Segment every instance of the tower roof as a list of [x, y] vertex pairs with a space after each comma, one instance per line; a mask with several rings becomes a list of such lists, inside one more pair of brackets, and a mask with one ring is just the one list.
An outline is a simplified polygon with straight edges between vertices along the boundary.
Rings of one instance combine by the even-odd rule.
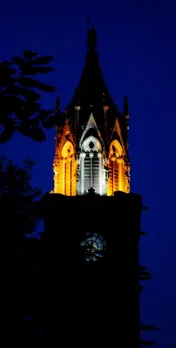
[[110, 105], [114, 104], [109, 93], [104, 80], [100, 65], [96, 48], [97, 46], [97, 38], [95, 28], [88, 29], [87, 38], [87, 51], [85, 63], [82, 73], [81, 78], [76, 89], [72, 99], [71, 104], [77, 105], [78, 103], [82, 106], [86, 106], [86, 107], [91, 105], [95, 106], [106, 105]]

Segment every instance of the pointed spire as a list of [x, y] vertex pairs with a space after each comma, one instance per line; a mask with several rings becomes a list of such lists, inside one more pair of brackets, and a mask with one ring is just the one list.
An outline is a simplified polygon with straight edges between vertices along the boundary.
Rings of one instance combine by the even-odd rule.
[[124, 126], [124, 133], [125, 145], [128, 150], [128, 132], [129, 128], [128, 124], [129, 116], [128, 99], [127, 96], [124, 96], [124, 108], [123, 112]]
[[87, 19], [87, 31], [88, 29], [87, 36], [87, 44], [88, 50], [89, 52], [94, 51], [95, 51], [97, 44], [97, 38], [96, 31], [93, 25], [90, 26], [90, 16], [88, 16]]
[[97, 42], [97, 38], [96, 31], [92, 26], [92, 28], [88, 30], [87, 39], [88, 51], [94, 51], [96, 50]]
[[129, 116], [128, 104], [128, 100], [127, 96], [124, 96], [124, 116], [127, 116], [125, 117]]
[[98, 54], [96, 49], [97, 45], [97, 38], [96, 31], [92, 24], [88, 23], [89, 18], [87, 21], [87, 45], [88, 49], [87, 51], [86, 58], [81, 78], [76, 89], [70, 104], [74, 106], [78, 104], [78, 100], [81, 107], [90, 107], [91, 104], [94, 107], [103, 107], [103, 101], [107, 105], [112, 105], [113, 102], [107, 88], [106, 84], [104, 80], [99, 61]]
[[60, 113], [60, 98], [59, 95], [56, 99], [55, 113], [57, 117]]

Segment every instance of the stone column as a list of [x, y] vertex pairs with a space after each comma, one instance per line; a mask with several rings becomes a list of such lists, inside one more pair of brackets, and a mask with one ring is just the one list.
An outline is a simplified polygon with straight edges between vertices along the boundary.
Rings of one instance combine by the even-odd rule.
[[119, 171], [118, 180], [118, 189], [119, 191], [123, 191], [124, 193], [124, 162], [122, 158], [118, 158], [117, 160], [118, 166], [118, 173]]
[[85, 153], [81, 153], [80, 155], [81, 161], [81, 168], [80, 179], [81, 183], [80, 184], [82, 185], [79, 185], [81, 193], [82, 195], [84, 192], [84, 159], [86, 155]]
[[94, 153], [92, 152], [89, 153], [90, 161], [90, 188], [93, 187], [93, 162], [92, 157], [93, 159]]
[[103, 185], [104, 187], [103, 177], [102, 162], [102, 154], [100, 153], [98, 153], [99, 163], [99, 194], [102, 195], [103, 193]]

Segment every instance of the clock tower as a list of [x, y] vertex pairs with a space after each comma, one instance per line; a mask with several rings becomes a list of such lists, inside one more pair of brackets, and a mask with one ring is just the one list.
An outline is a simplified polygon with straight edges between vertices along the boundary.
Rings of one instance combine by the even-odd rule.
[[45, 305], [43, 316], [46, 325], [45, 338], [51, 345], [51, 339], [64, 347], [71, 345], [81, 347], [128, 347], [139, 348], [140, 344], [139, 294], [140, 290], [139, 280], [138, 246], [140, 234], [140, 220], [142, 208], [141, 196], [130, 192], [130, 165], [128, 151], [128, 124], [129, 114], [127, 97], [124, 97], [124, 105], [122, 113], [117, 107], [111, 97], [105, 83], [98, 59], [96, 30], [92, 28], [88, 30], [86, 59], [81, 78], [71, 100], [64, 113], [60, 112], [60, 102], [58, 97], [56, 104], [56, 146], [53, 166], [54, 172], [54, 190], [43, 197], [43, 207], [45, 226], [44, 240], [45, 244], [45, 279], [49, 301]]

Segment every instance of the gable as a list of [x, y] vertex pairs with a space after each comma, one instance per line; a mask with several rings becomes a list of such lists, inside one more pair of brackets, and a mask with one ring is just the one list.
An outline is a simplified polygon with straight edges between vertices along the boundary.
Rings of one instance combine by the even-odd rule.
[[80, 139], [79, 146], [81, 148], [83, 141], [88, 137], [92, 135], [93, 136], [99, 140], [103, 147], [104, 145], [104, 143], [100, 132], [97, 125], [94, 117], [92, 113], [91, 114], [89, 118], [86, 126], [84, 130]]

